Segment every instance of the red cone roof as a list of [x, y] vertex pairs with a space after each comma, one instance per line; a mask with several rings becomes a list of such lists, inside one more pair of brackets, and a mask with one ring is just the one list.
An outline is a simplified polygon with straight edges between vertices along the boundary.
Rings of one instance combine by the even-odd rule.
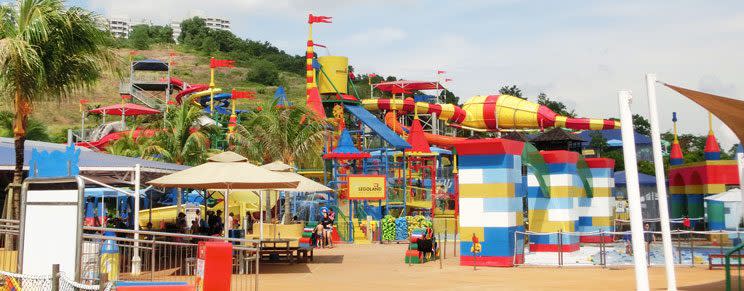
[[418, 118], [414, 118], [414, 119], [410, 128], [409, 135], [407, 141], [412, 147], [405, 150], [406, 152], [423, 153], [431, 153], [430, 147], [424, 135], [423, 128]]

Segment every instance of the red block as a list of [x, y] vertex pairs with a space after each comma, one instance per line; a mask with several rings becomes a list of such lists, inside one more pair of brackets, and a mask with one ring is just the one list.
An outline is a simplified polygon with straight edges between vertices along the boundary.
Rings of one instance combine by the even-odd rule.
[[411, 257], [415, 256], [417, 257], [421, 255], [419, 251], [417, 250], [408, 250], [405, 252], [405, 256], [409, 257], [410, 255]]
[[[530, 244], [529, 247], [530, 252], [558, 252], [559, 250], [559, 245], [553, 244]], [[564, 244], [560, 249], [560, 251], [565, 252], [571, 252], [578, 251], [581, 245], [577, 244]]]
[[615, 241], [614, 236], [605, 235], [604, 237], [597, 235], [595, 236], [580, 236], [580, 242], [585, 243], [603, 243], [601, 242], [607, 243], [611, 243]]
[[515, 262], [518, 264], [524, 263], [524, 254], [519, 254], [514, 257], [510, 256], [494, 256], [484, 257], [478, 256], [475, 260], [473, 256], [460, 256], [460, 266], [471, 266], [475, 265], [479, 266], [502, 267], [513, 267]]

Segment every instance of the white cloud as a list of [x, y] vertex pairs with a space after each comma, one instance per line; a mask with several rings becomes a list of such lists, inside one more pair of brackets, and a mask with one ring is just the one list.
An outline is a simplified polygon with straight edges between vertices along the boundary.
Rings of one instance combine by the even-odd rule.
[[347, 44], [360, 46], [365, 45], [382, 45], [397, 41], [403, 40], [407, 37], [407, 33], [401, 29], [392, 27], [384, 27], [380, 28], [375, 28], [359, 33], [355, 33], [350, 37], [348, 39]]

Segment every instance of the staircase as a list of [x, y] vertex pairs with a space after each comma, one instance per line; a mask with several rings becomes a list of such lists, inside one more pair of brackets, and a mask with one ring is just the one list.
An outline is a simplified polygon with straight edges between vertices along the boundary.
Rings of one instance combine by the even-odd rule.
[[[367, 236], [367, 234], [363, 231], [361, 227], [362, 223], [366, 224], [366, 218], [365, 220], [357, 219], [353, 219], [353, 225], [354, 243], [357, 244], [369, 244], [371, 243]], [[367, 229], [369, 229], [369, 226], [367, 226]]]
[[145, 91], [130, 83], [122, 83], [120, 87], [120, 93], [128, 94], [146, 106], [155, 109], [160, 110], [164, 110], [165, 106], [164, 102], [155, 96]]

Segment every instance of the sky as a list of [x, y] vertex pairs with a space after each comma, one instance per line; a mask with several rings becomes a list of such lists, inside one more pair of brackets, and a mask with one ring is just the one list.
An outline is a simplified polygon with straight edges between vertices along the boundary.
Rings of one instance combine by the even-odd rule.
[[[617, 90], [632, 90], [632, 111], [648, 117], [645, 73], [655, 73], [660, 81], [733, 98], [741, 98], [744, 82], [741, 73], [744, 63], [744, 1], [570, 1], [475, 0], [461, 1], [402, 0], [317, 0], [313, 1], [285, 0], [127, 0], [73, 0], [67, 4], [91, 9], [105, 16], [124, 15], [135, 19], [145, 17], [160, 25], [185, 17], [193, 10], [230, 19], [233, 32], [240, 37], [269, 42], [291, 54], [304, 54], [307, 35], [307, 14], [333, 16], [333, 23], [314, 25], [314, 41], [328, 46], [330, 54], [348, 56], [357, 73], [374, 73], [412, 79], [434, 79], [435, 70], [446, 70], [448, 78], [454, 79], [447, 87], [466, 101], [470, 96], [494, 94], [504, 85], [517, 85], [531, 101], [541, 92], [572, 107], [583, 117], [605, 118], [618, 116]], [[662, 132], [672, 129], [671, 112], [678, 112], [680, 133], [707, 133], [707, 112], [684, 97], [663, 86], [656, 86]], [[713, 127], [724, 149], [739, 141], [720, 121], [715, 119]]]

